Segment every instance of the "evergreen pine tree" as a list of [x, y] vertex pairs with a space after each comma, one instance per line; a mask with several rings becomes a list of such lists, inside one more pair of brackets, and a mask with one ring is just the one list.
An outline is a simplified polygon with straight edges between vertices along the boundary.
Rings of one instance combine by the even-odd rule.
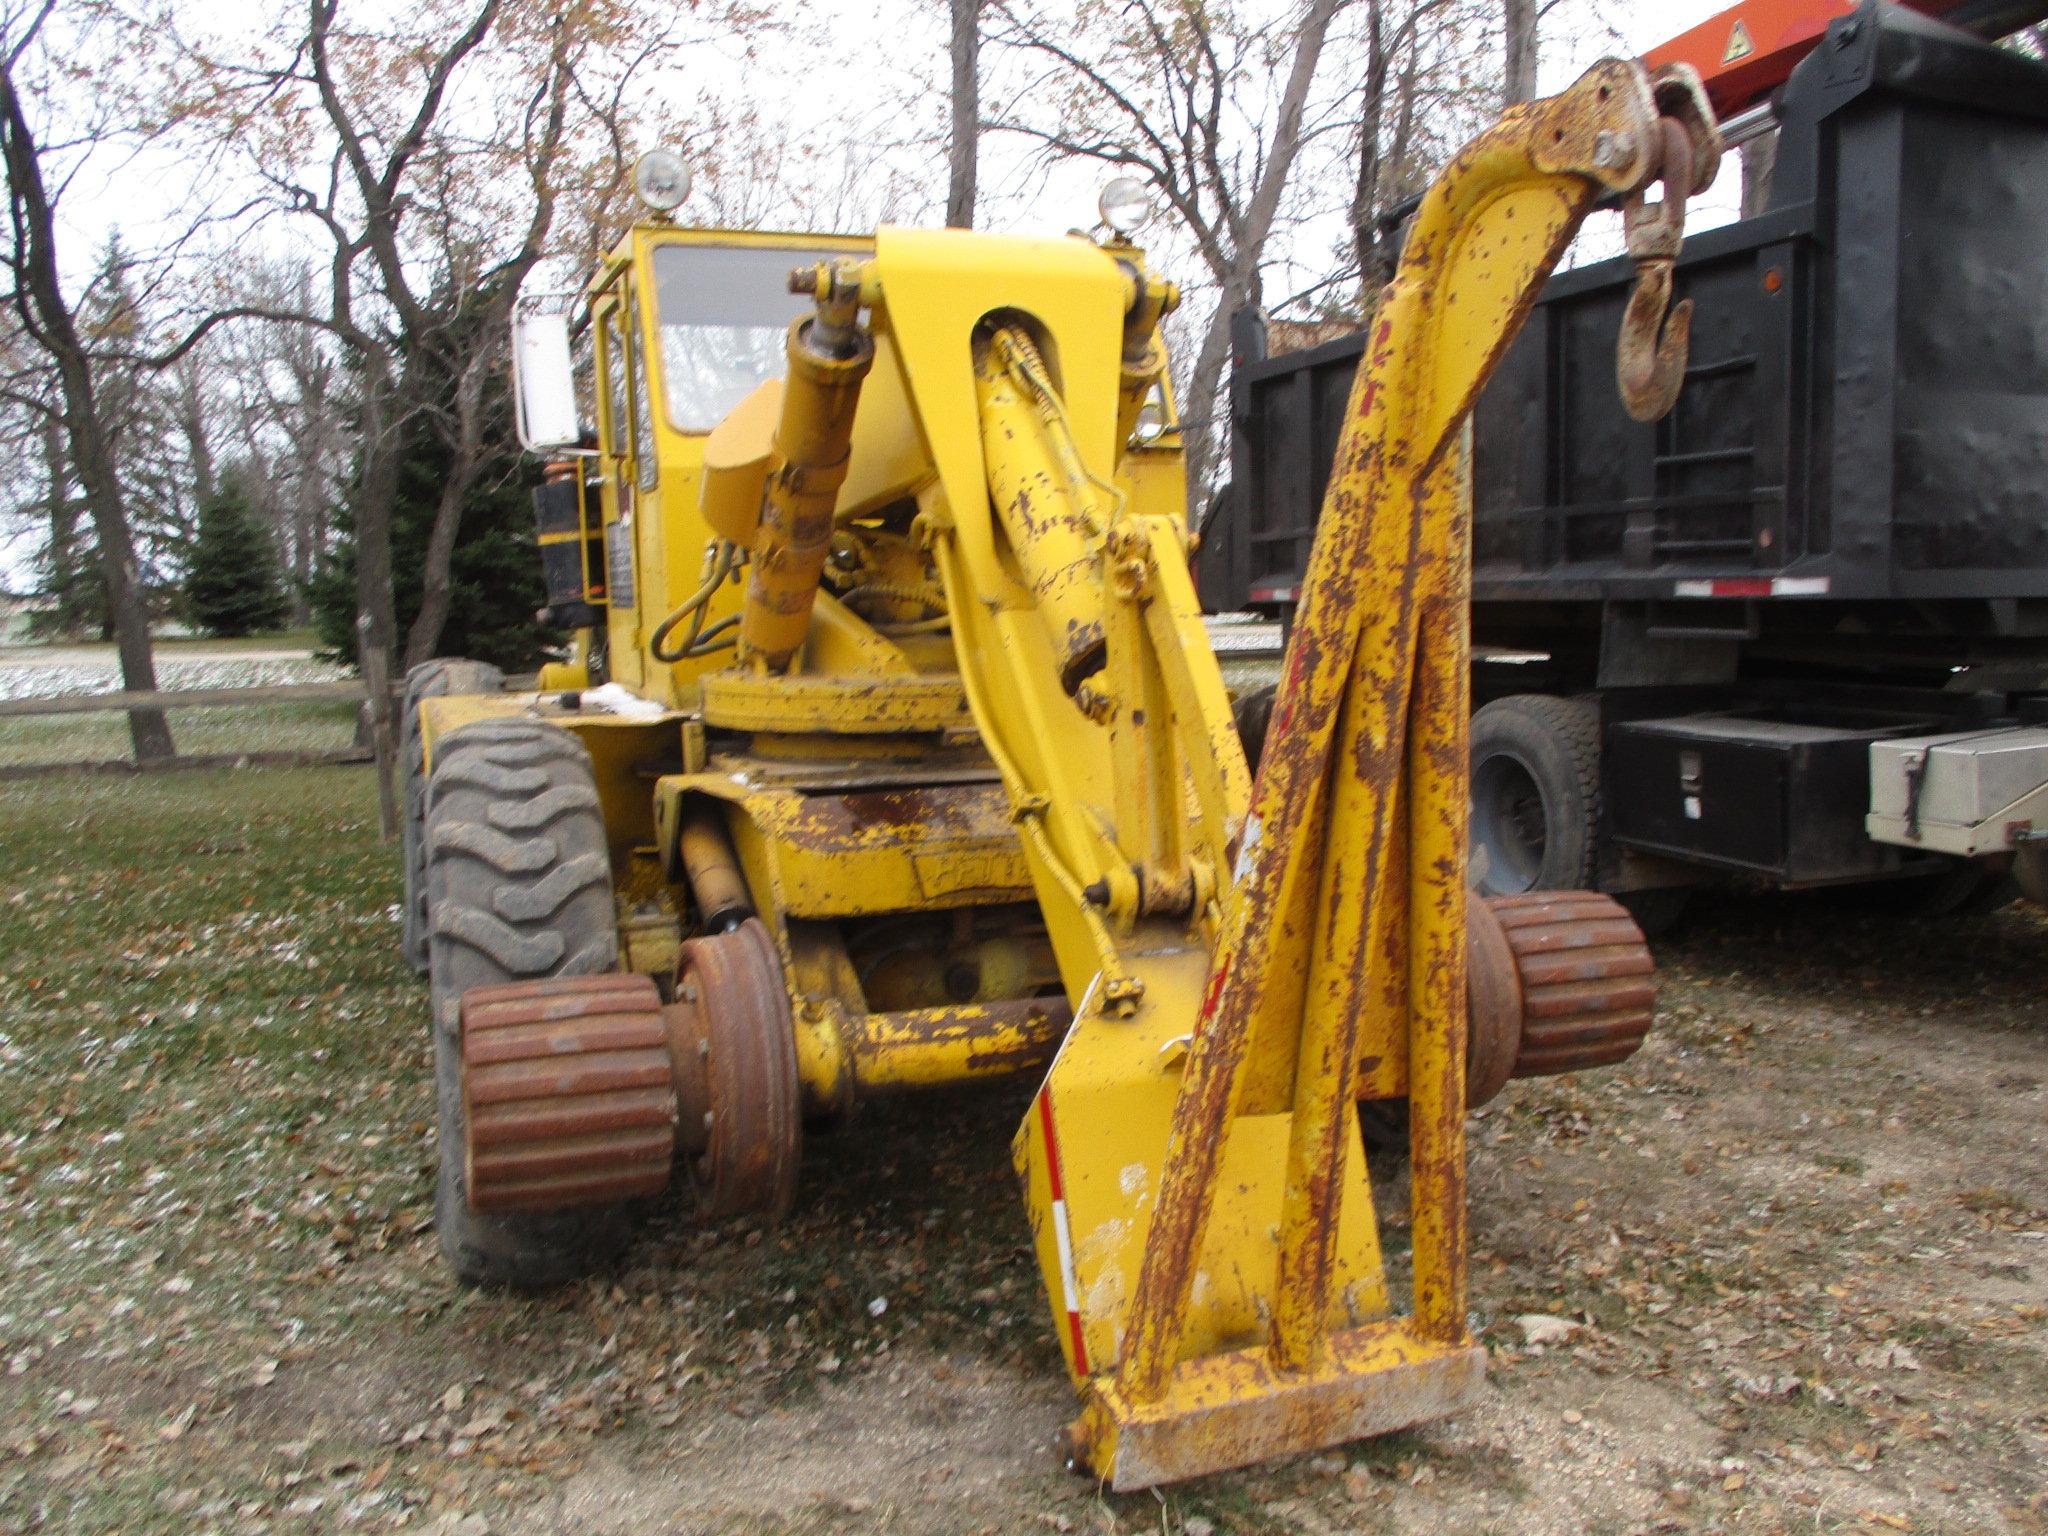
[[210, 636], [237, 637], [284, 626], [289, 606], [281, 586], [273, 543], [255, 518], [239, 474], [224, 473], [213, 497], [198, 509], [196, 537], [191, 550], [186, 587], [187, 606], [194, 623]]
[[[451, 561], [451, 600], [437, 653], [489, 662], [515, 673], [532, 670], [561, 640], [559, 632], [537, 623], [533, 614], [546, 601], [531, 495], [540, 478], [540, 466], [516, 447], [508, 385], [494, 379], [487, 395], [486, 462], [462, 508], [460, 530]], [[428, 421], [408, 423], [391, 535], [394, 597], [401, 644], [419, 610], [426, 549], [445, 469], [446, 452]], [[356, 569], [353, 519], [345, 505], [331, 515], [336, 544], [324, 567], [307, 586], [324, 655], [353, 665], [356, 659]]]

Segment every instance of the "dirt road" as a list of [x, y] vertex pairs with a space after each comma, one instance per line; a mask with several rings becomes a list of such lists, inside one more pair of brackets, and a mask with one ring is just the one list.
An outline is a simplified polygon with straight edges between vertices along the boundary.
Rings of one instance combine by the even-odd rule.
[[[1069, 1408], [1007, 1163], [1023, 1092], [900, 1104], [808, 1145], [799, 1207], [784, 1228], [691, 1232], [676, 1215], [655, 1224], [616, 1273], [543, 1299], [457, 1294], [443, 1279], [432, 1244], [423, 997], [393, 956], [395, 880], [373, 836], [367, 776], [340, 770], [0, 790], [0, 939], [11, 968], [0, 1023], [0, 1530], [612, 1532], [1582, 1532], [2048, 1532], [2048, 1010], [2039, 983], [2048, 923], [2029, 909], [1934, 926], [1876, 919], [1813, 897], [1710, 902], [1661, 954], [1666, 984], [1657, 1032], [1624, 1069], [1517, 1088], [1474, 1122], [1474, 1308], [1494, 1359], [1484, 1405], [1450, 1423], [1154, 1495], [1108, 1498], [1056, 1465], [1049, 1442]], [[80, 857], [80, 827], [145, 828]]]

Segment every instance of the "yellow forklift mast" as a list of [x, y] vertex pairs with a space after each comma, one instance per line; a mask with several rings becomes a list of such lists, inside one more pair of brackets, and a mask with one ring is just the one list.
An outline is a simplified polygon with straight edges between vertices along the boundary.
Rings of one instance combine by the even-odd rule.
[[[1466, 1310], [1465, 1113], [1513, 1078], [1622, 1060], [1649, 1028], [1655, 985], [1641, 935], [1612, 901], [1583, 892], [1467, 902], [1469, 493], [1465, 424], [1475, 396], [1582, 220], [1601, 199], [1624, 200], [1644, 279], [1618, 358], [1623, 392], [1653, 410], [1685, 367], [1685, 310], [1664, 312], [1676, 231], [1643, 196], [1661, 177], [1670, 209], [1711, 181], [1719, 146], [1695, 76], [1606, 61], [1557, 98], [1514, 108], [1452, 160], [1422, 203], [1353, 390], [1307, 585], [1255, 777], [1190, 579], [1183, 468], [1159, 324], [1180, 296], [1123, 238], [1045, 240], [885, 227], [871, 240], [636, 227], [588, 287], [597, 439], [540, 493], [552, 605], [578, 632], [534, 695], [462, 690], [443, 669], [417, 678], [406, 716], [418, 753], [406, 909], [426, 933], [441, 1097], [443, 1249], [465, 1281], [541, 1285], [605, 1260], [636, 1202], [680, 1186], [706, 1219], [788, 1208], [804, 1133], [880, 1093], [1023, 1075], [1038, 1083], [1013, 1147], [1051, 1317], [1081, 1402], [1069, 1454], [1116, 1488], [1136, 1488], [1398, 1428], [1459, 1410], [1483, 1380]], [[1414, 1253], [1409, 1296], [1389, 1284], [1357, 1104], [1406, 1104]]]

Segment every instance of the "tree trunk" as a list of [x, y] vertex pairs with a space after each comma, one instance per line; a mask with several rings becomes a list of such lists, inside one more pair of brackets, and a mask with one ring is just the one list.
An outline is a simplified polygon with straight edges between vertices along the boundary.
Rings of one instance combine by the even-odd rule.
[[1367, 11], [1367, 55], [1361, 99], [1358, 146], [1352, 199], [1349, 212], [1354, 251], [1360, 270], [1361, 310], [1369, 309], [1382, 280], [1375, 277], [1375, 260], [1382, 238], [1380, 227], [1381, 135], [1385, 114], [1387, 80], [1390, 67], [1380, 9], [1375, 5]]
[[48, 556], [51, 590], [59, 602], [60, 615], [70, 601], [63, 587], [74, 564], [77, 508], [71, 494], [71, 480], [64, 448], [63, 422], [55, 416], [48, 416], [42, 422], [39, 433], [44, 460], [47, 486]]
[[296, 627], [310, 622], [311, 614], [307, 588], [314, 574], [314, 548], [318, 523], [316, 500], [317, 486], [303, 474], [295, 481], [291, 510], [291, 577], [289, 594], [291, 621]]
[[979, 132], [979, 81], [978, 62], [981, 0], [951, 0], [951, 38], [950, 135], [948, 145], [949, 178], [946, 221], [950, 227], [971, 228], [974, 222]]
[[[11, 74], [16, 53], [0, 59], [0, 136], [14, 236], [13, 267], [20, 290], [15, 302], [35, 342], [49, 357], [59, 382], [69, 458], [97, 534], [110, 618], [126, 692], [154, 692], [156, 688], [146, 601], [119, 476], [112, 458], [112, 435], [97, 396], [94, 361], [81, 338], [72, 306], [63, 291], [55, 231], [55, 214], [42, 173], [39, 150]], [[148, 763], [172, 756], [175, 747], [162, 710], [135, 710], [128, 715], [136, 761]]]
[[213, 451], [206, 425], [203, 394], [199, 383], [197, 354], [188, 354], [178, 368], [179, 427], [186, 440], [192, 471], [195, 502], [202, 506], [212, 501], [217, 487]]
[[1504, 0], [1505, 66], [1503, 88], [1503, 103], [1509, 106], [1534, 99], [1537, 90], [1538, 30], [1539, 15], [1538, 0]]
[[452, 556], [465, 502], [475, 479], [474, 466], [465, 466], [442, 479], [424, 561], [420, 607], [408, 632], [404, 653], [404, 668], [408, 670], [435, 657], [450, 609]]
[[1774, 129], [1740, 146], [1741, 184], [1740, 217], [1749, 219], [1764, 211], [1768, 204], [1778, 142], [1778, 132]]
[[326, 472], [334, 434], [327, 370], [316, 341], [307, 333], [293, 337], [294, 349], [287, 359], [294, 385], [292, 530], [293, 622], [302, 626], [311, 620], [308, 586], [325, 559]]
[[397, 630], [392, 573], [391, 531], [400, 471], [401, 419], [388, 382], [365, 378], [361, 408], [362, 438], [362, 471], [352, 509], [355, 527], [357, 599], [360, 647], [377, 649], [388, 664], [393, 654]]
[[1231, 317], [1245, 305], [1258, 302], [1261, 295], [1255, 272], [1248, 276], [1240, 270], [1226, 280], [1190, 371], [1187, 393], [1179, 405], [1186, 463], [1187, 485], [1191, 526], [1201, 525], [1213, 489], [1210, 482], [1228, 407], [1221, 395], [1225, 384], [1224, 370], [1230, 359]]
[[[111, 625], [125, 691], [156, 691], [147, 601], [117, 473], [105, 453], [91, 409], [89, 373], [81, 379], [83, 409], [68, 412], [75, 467], [97, 537]], [[173, 757], [175, 749], [165, 714], [160, 710], [135, 710], [128, 715], [134, 755], [139, 764]], [[67, 376], [66, 398], [74, 395], [74, 387]]]

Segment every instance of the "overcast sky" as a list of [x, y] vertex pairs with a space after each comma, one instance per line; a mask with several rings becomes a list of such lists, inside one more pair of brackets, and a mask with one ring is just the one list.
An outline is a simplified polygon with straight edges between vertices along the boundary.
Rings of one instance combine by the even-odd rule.
[[[787, 46], [746, 56], [739, 47], [698, 51], [673, 85], [681, 93], [751, 98], [793, 130], [825, 143], [901, 131], [902, 104], [945, 79], [943, 0], [879, 0], [865, 37], [844, 17], [827, 33], [802, 26]], [[81, 279], [116, 226], [132, 249], [148, 250], [156, 230], [181, 228], [194, 201], [218, 193], [195, 180], [188, 166], [155, 154], [123, 161], [110, 156], [73, 184], [62, 209], [65, 267]], [[1636, 54], [1685, 30], [1723, 7], [1719, 0], [1580, 0], [1571, 29], [1552, 27], [1543, 40], [1539, 85], [1547, 93], [1564, 87], [1593, 60], [1610, 53]], [[1093, 224], [1102, 171], [1085, 165], [1048, 175], [1031, 168], [1018, 140], [995, 136], [985, 141], [983, 175], [989, 225], [1023, 232], [1056, 233]], [[1732, 218], [1738, 180], [1732, 158], [1715, 190], [1693, 204], [1692, 228]], [[25, 583], [32, 540], [17, 529], [13, 538], [0, 531], [0, 584], [17, 591]], [[1597, 215], [1577, 254], [1585, 259], [1619, 252], [1618, 218]], [[1142, 236], [1175, 268], [1174, 239], [1155, 228]], [[933, 152], [933, 207], [942, 207], [944, 169]], [[272, 227], [252, 236], [265, 246], [290, 241], [291, 235]], [[1333, 246], [1341, 230], [1325, 241], [1320, 231], [1300, 243], [1311, 253]], [[1284, 298], [1292, 272], [1269, 280], [1269, 301]], [[1246, 0], [1249, 5], [1293, 3], [1289, 0]], [[1185, 281], [1199, 274], [1175, 269]]]
[[[752, 99], [799, 134], [868, 136], [896, 129], [897, 106], [926, 82], [942, 84], [946, 71], [941, 0], [879, 0], [866, 38], [852, 22], [840, 22], [827, 38], [802, 30], [785, 46], [746, 55], [740, 47], [698, 51], [673, 83], [679, 92]], [[111, 163], [73, 189], [64, 206], [67, 266], [84, 271], [116, 224], [133, 245], [146, 249], [158, 220], [175, 229], [196, 192], [185, 165], [148, 154], [126, 164]], [[1592, 61], [1608, 53], [1640, 53], [1722, 9], [1726, 0], [1584, 0], [1569, 9], [1576, 25], [1552, 29], [1543, 37], [1540, 82], [1545, 93], [1564, 87]], [[1099, 174], [1088, 168], [1049, 180], [1024, 171], [1020, 143], [996, 134], [985, 141], [983, 183], [990, 195], [992, 222], [1008, 228], [1055, 233], [1092, 223]], [[943, 201], [943, 166], [933, 166], [934, 200]], [[1253, 8], [1293, 0], [1247, 0]]]

